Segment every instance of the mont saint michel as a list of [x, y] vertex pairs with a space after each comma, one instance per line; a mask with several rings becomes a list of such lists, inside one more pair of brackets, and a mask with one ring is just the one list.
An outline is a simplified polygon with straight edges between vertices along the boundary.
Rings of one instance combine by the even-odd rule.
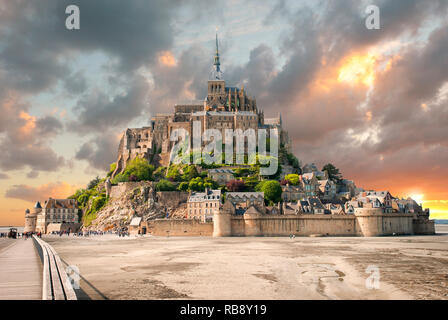
[[[214, 319], [239, 316], [277, 318], [283, 300], [447, 300], [448, 249], [447, 136], [448, 70], [446, 62], [448, 6], [437, 0], [429, 0], [423, 5], [404, 0], [358, 1], [264, 1], [236, 0], [231, 2], [187, 1], [43, 0], [39, 2], [0, 0], [0, 243], [0, 300], [83, 300], [179, 300], [164, 303], [162, 313], [170, 319], [190, 316]], [[347, 310], [341, 301], [330, 307], [335, 312]], [[40, 303], [23, 309], [37, 314]], [[146, 310], [156, 311], [160, 303], [152, 302]], [[412, 310], [411, 304], [396, 311]]]

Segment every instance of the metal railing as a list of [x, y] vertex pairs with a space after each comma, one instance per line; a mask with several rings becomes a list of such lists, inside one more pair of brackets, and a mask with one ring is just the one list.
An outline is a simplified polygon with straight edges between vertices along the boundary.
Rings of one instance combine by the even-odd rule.
[[70, 281], [65, 271], [65, 268], [59, 256], [52, 246], [34, 235], [33, 238], [40, 247], [41, 255], [42, 253], [43, 271], [43, 285], [42, 300], [77, 300], [77, 297]]

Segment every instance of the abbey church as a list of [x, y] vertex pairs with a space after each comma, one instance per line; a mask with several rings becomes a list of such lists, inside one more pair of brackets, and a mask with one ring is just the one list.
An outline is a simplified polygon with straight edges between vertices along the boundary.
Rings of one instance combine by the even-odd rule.
[[149, 127], [137, 128], [129, 128], [124, 132], [120, 141], [116, 168], [112, 175], [112, 178], [124, 170], [128, 162], [137, 157], [145, 158], [156, 165], [168, 166], [170, 153], [174, 143], [170, 139], [173, 130], [183, 128], [192, 138], [193, 122], [201, 122], [201, 133], [208, 129], [215, 129], [220, 130], [224, 138], [224, 130], [229, 129], [246, 131], [248, 129], [254, 129], [257, 134], [258, 128], [269, 129], [278, 129], [279, 143], [289, 150], [291, 146], [287, 132], [282, 127], [282, 121], [280, 113], [276, 118], [265, 119], [263, 110], [258, 110], [256, 99], [250, 96], [244, 88], [226, 86], [221, 67], [218, 42], [218, 37], [216, 34], [216, 51], [208, 82], [208, 91], [206, 99], [179, 103], [174, 106], [174, 113], [164, 114], [157, 114], [151, 120]]

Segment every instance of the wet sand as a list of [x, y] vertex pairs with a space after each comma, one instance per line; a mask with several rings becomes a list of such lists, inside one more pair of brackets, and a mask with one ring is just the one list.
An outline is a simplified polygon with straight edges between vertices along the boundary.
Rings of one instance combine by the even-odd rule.
[[[438, 234], [434, 236], [385, 237], [367, 238], [340, 237], [326, 238], [230, 238], [164, 237], [118, 238], [114, 236], [102, 236], [85, 239], [49, 236], [43, 238], [50, 243], [67, 263], [77, 266], [85, 279], [110, 299], [444, 299], [448, 299], [448, 226], [438, 226]], [[365, 272], [369, 266], [379, 273], [379, 288], [367, 288], [366, 281], [371, 274]]]

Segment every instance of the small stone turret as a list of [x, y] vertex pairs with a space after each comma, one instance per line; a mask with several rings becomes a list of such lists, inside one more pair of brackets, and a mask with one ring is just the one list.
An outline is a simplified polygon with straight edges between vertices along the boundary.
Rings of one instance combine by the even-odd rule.
[[25, 214], [25, 222], [24, 231], [22, 232], [26, 233], [30, 232], [34, 233], [36, 230], [37, 217], [36, 208], [37, 204], [41, 205], [39, 204], [41, 203], [36, 203], [35, 210], [34, 208], [33, 213], [28, 209], [26, 209]]
[[214, 214], [213, 219], [214, 228], [213, 229], [213, 237], [227, 237], [232, 235], [231, 224], [231, 218], [235, 213], [235, 206], [231, 202], [227, 200], [223, 206], [223, 207]]

